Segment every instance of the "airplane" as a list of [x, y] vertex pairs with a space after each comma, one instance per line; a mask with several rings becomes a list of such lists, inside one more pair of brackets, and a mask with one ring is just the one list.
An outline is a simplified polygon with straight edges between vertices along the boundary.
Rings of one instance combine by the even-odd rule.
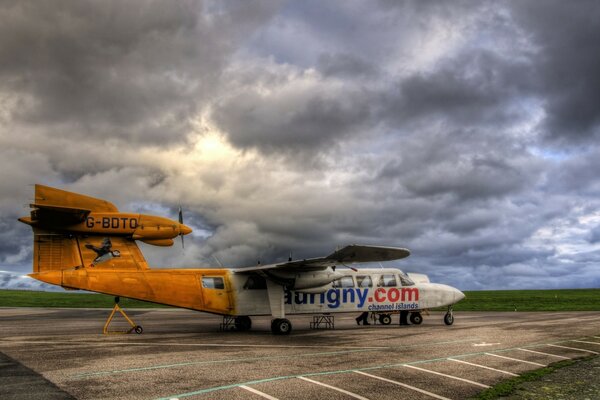
[[181, 208], [178, 221], [156, 216], [120, 212], [114, 204], [101, 199], [37, 184], [30, 216], [18, 220], [32, 227], [34, 236], [32, 278], [70, 290], [83, 290], [115, 296], [115, 308], [104, 326], [104, 333], [110, 333], [107, 327], [116, 311], [121, 312], [132, 326], [131, 332], [141, 333], [143, 329], [132, 321], [118, 305], [119, 296], [221, 315], [225, 318], [222, 326], [244, 331], [252, 328], [252, 316], [271, 315], [271, 329], [274, 334], [290, 334], [292, 325], [285, 315], [313, 314], [316, 327], [322, 322], [328, 327], [334, 326], [331, 314], [369, 311], [378, 316], [381, 324], [390, 324], [392, 313], [410, 314], [411, 323], [418, 325], [423, 322], [422, 311], [434, 308], [448, 307], [444, 319], [446, 326], [454, 323], [452, 306], [465, 297], [461, 291], [448, 285], [431, 283], [425, 274], [407, 273], [395, 268], [354, 268], [350, 264], [389, 261], [407, 258], [411, 252], [405, 248], [363, 245], [348, 245], [324, 257], [296, 260], [266, 265], [257, 265], [244, 268], [158, 269], [149, 267], [136, 241], [158, 246], [171, 246], [178, 235], [182, 238], [193, 231], [183, 223]]

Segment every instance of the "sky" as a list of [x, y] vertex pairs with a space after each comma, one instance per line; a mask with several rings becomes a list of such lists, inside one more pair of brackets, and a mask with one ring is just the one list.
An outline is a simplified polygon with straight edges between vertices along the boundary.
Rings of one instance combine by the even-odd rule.
[[32, 232], [16, 218], [28, 215], [35, 182], [106, 199], [124, 211], [156, 214], [176, 219], [180, 204], [193, 234], [186, 236], [185, 247], [161, 248], [139, 244], [151, 265], [161, 267], [245, 266], [296, 258], [321, 257], [352, 243], [407, 247], [412, 257], [386, 265], [430, 275], [430, 279], [466, 290], [600, 287], [600, 66], [600, 4], [596, 1], [326, 1], [22, 1], [2, 0], [0, 12], [0, 287], [44, 287], [22, 276], [32, 270]]

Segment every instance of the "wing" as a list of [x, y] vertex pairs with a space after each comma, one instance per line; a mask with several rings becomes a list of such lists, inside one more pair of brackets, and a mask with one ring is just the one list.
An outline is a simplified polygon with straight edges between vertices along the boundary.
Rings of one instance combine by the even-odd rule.
[[349, 245], [325, 257], [316, 258], [292, 261], [278, 264], [261, 265], [237, 269], [232, 270], [236, 273], [242, 273], [265, 270], [279, 269], [296, 270], [300, 271], [321, 270], [341, 264], [390, 261], [405, 258], [410, 255], [410, 251], [404, 248], [377, 246], [355, 245]]

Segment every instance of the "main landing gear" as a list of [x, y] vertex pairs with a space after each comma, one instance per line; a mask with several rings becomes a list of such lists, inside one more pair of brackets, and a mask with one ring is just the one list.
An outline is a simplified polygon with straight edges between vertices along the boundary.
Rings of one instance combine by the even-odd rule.
[[239, 317], [235, 317], [234, 323], [235, 327], [236, 330], [241, 331], [246, 331], [250, 330], [252, 326], [252, 322], [250, 317], [246, 316], [237, 316]]
[[444, 317], [444, 323], [449, 326], [453, 324], [454, 323], [453, 310], [451, 305], [450, 307], [449, 305], [448, 310]]
[[291, 323], [288, 319], [282, 318], [277, 318], [272, 320], [271, 325], [271, 329], [273, 334], [282, 335], [287, 335], [291, 332], [292, 328], [292, 324]]
[[411, 323], [415, 325], [419, 325], [423, 322], [423, 318], [420, 312], [414, 312], [412, 313], [411, 313], [409, 318]]
[[[103, 330], [103, 334], [129, 334], [134, 332], [140, 335], [143, 331], [143, 328], [139, 325], [137, 325], [129, 318], [125, 312], [119, 305], [120, 298], [117, 296], [115, 299], [115, 304], [112, 311], [107, 320], [104, 326]], [[116, 312], [120, 312], [127, 321], [131, 326], [130, 330], [122, 331], [109, 331], [109, 326]]]

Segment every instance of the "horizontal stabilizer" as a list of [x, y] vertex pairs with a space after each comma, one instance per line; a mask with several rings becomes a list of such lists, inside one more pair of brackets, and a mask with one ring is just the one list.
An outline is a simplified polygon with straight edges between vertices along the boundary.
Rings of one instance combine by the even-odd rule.
[[108, 201], [76, 193], [66, 191], [42, 185], [35, 184], [35, 201], [32, 207], [42, 208], [43, 206], [50, 207], [68, 209], [74, 209], [87, 210], [97, 212], [118, 212], [117, 207]]

